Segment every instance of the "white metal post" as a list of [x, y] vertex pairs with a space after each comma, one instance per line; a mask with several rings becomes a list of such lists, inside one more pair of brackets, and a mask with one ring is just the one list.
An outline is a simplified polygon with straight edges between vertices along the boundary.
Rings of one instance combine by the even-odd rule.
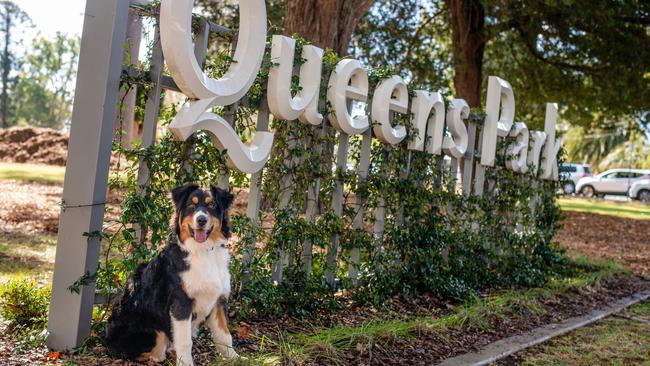
[[[335, 216], [339, 218], [343, 218], [343, 208], [345, 204], [344, 187], [344, 182], [337, 174], [347, 172], [347, 164], [349, 148], [349, 135], [340, 132], [337, 150], [337, 155], [336, 166], [337, 164], [335, 187], [332, 199], [332, 210]], [[340, 237], [338, 233], [331, 236], [330, 247], [327, 254], [327, 267], [325, 272], [326, 282], [334, 289], [336, 282], [336, 275]]]
[[117, 112], [118, 97], [129, 7], [129, 0], [87, 0], [73, 112], [63, 195], [64, 207], [61, 212], [48, 327], [50, 333], [47, 343], [53, 349], [69, 349], [80, 345], [90, 333], [92, 308], [95, 296], [95, 282], [81, 286], [78, 295], [67, 288], [85, 274], [94, 274], [97, 268], [100, 245], [100, 237], [91, 234], [102, 231], [113, 130]]
[[[357, 168], [358, 180], [360, 186], [366, 183], [370, 164], [372, 145], [372, 132], [370, 129], [363, 134], [361, 145], [360, 158]], [[350, 250], [350, 262], [348, 268], [348, 275], [354, 285], [358, 285], [358, 277], [361, 254], [361, 249], [357, 246]], [[364, 205], [367, 197], [364, 191], [364, 194], [357, 194], [355, 198], [355, 205], [356, 213], [353, 222], [354, 229], [360, 230], [364, 230]]]

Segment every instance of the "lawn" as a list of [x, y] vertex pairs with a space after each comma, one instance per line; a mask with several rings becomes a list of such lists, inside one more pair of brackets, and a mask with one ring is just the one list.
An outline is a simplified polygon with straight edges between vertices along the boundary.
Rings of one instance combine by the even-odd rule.
[[622, 202], [608, 201], [597, 199], [567, 198], [560, 198], [559, 202], [561, 209], [569, 211], [586, 212], [598, 214], [615, 216], [625, 218], [650, 220], [650, 205], [636, 202]]
[[53, 269], [56, 243], [56, 237], [51, 235], [38, 235], [36, 234], [28, 235], [12, 233], [3, 233], [0, 237], [0, 283], [4, 284], [9, 280], [23, 277], [27, 277], [34, 280], [43, 285], [50, 283]]
[[523, 356], [518, 356], [517, 363], [524, 365], [623, 365], [650, 365], [650, 323], [646, 323], [650, 317], [650, 300], [627, 309], [621, 316], [613, 316], [590, 326], [577, 330], [567, 335], [525, 352]]
[[0, 162], [0, 179], [15, 180], [28, 181], [42, 183], [52, 183], [63, 184], [65, 172], [65, 167], [58, 166], [15, 163], [6, 163]]

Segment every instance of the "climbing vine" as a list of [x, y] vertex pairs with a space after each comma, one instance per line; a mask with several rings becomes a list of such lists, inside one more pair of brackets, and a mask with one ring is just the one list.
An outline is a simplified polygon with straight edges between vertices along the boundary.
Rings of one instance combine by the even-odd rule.
[[[449, 174], [449, 162], [439, 156], [405, 149], [417, 131], [410, 124], [410, 113], [394, 116], [394, 123], [407, 126], [411, 134], [400, 144], [391, 148], [373, 139], [367, 178], [362, 180], [355, 168], [360, 162], [362, 136], [350, 137], [347, 169], [333, 169], [336, 149], [342, 139], [327, 122], [320, 126], [308, 126], [297, 121], [274, 120], [270, 126], [275, 132], [275, 146], [261, 179], [263, 197], [257, 225], [237, 206], [231, 215], [233, 237], [231, 241], [233, 285], [232, 301], [239, 316], [258, 316], [287, 313], [302, 317], [315, 310], [328, 310], [346, 305], [337, 294], [344, 293], [358, 301], [380, 303], [392, 295], [413, 296], [427, 292], [458, 299], [469, 297], [486, 288], [541, 284], [563, 267], [563, 255], [552, 243], [561, 215], [556, 203], [557, 182], [538, 180], [532, 173], [516, 174], [504, 168], [506, 140], [499, 146], [496, 167], [486, 169], [486, 191], [481, 197], [456, 193], [457, 176]], [[91, 233], [102, 237], [102, 259], [97, 273], [89, 274], [71, 286], [71, 291], [86, 281], [95, 280], [99, 290], [107, 299], [107, 305], [99, 309], [95, 323], [100, 327], [112, 300], [137, 266], [152, 259], [168, 241], [173, 230], [170, 223], [173, 211], [168, 192], [174, 187], [189, 182], [215, 186], [227, 173], [230, 190], [245, 198], [251, 182], [250, 176], [230, 170], [226, 163], [226, 153], [215, 148], [207, 132], [198, 132], [182, 143], [164, 131], [153, 146], [122, 146], [118, 133], [113, 149], [120, 162], [111, 171], [110, 190], [119, 196], [119, 219], [105, 222], [103, 233]], [[244, 103], [236, 105], [233, 109], [215, 108], [216, 113], [234, 113], [234, 126], [240, 137], [249, 138], [256, 132], [257, 111], [263, 101], [269, 71], [274, 65], [268, 54], [263, 61], [261, 70]], [[209, 56], [205, 66], [212, 77], [222, 76], [231, 60], [227, 49]], [[333, 288], [326, 282], [327, 256], [334, 235], [338, 235], [340, 246], [335, 266], [337, 280]], [[335, 52], [325, 51], [320, 99], [326, 101], [328, 78], [339, 60]], [[337, 182], [345, 187], [344, 210], [339, 217], [332, 208], [332, 199]], [[359, 281], [349, 281], [348, 271], [353, 248], [360, 248]], [[391, 69], [369, 69], [370, 91], [384, 78], [394, 74]], [[159, 115], [159, 125], [164, 129], [177, 114], [174, 104], [163, 106]], [[282, 283], [272, 281], [273, 267], [281, 258], [286, 264]], [[142, 88], [150, 87], [146, 82], [125, 77], [123, 83], [125, 90], [137, 84]], [[297, 38], [295, 64], [302, 64], [301, 51], [306, 42]], [[146, 184], [138, 184], [141, 164], [150, 172]], [[480, 126], [484, 116], [480, 111], [473, 111], [470, 118]], [[354, 228], [353, 221], [360, 212], [363, 220], [363, 229]], [[325, 117], [332, 106], [325, 102], [318, 108]], [[377, 219], [386, 221], [382, 231], [374, 230]], [[299, 89], [297, 76], [292, 79], [292, 92], [297, 93]], [[357, 196], [364, 199], [360, 208], [353, 204]], [[314, 216], [307, 215], [308, 204], [313, 204]]]

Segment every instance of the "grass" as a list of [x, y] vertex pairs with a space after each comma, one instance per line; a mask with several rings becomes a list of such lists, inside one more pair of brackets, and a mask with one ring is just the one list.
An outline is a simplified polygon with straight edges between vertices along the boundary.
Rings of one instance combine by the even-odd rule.
[[626, 315], [627, 314], [631, 316], [643, 319], [650, 321], [650, 300], [649, 300], [642, 303], [638, 304], [631, 308], [626, 311]]
[[[614, 316], [595, 324], [578, 330], [527, 352], [519, 362], [523, 365], [610, 365], [650, 365], [650, 326], [642, 322]], [[650, 300], [630, 308], [626, 313], [629, 315], [633, 314], [638, 317], [650, 318]]]
[[62, 184], [64, 180], [65, 167], [46, 165], [15, 163], [0, 163], [0, 179], [26, 181], [41, 183], [51, 183]]
[[53, 269], [56, 243], [56, 237], [45, 235], [34, 235], [14, 234], [4, 233], [0, 239], [0, 283], [5, 283], [9, 280], [24, 277], [28, 277], [43, 285], [50, 283]]
[[570, 211], [585, 212], [615, 216], [625, 218], [650, 220], [650, 205], [634, 202], [623, 202], [607, 201], [594, 199], [560, 198], [559, 201], [560, 207], [564, 210]]

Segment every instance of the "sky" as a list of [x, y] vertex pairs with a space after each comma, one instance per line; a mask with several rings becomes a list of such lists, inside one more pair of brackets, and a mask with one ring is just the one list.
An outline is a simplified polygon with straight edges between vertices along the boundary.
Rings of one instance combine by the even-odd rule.
[[53, 38], [57, 31], [72, 36], [81, 36], [83, 25], [83, 16], [86, 0], [13, 0], [19, 7], [29, 15], [34, 24], [34, 28], [26, 30], [26, 39], [33, 38], [39, 34], [49, 39]]

